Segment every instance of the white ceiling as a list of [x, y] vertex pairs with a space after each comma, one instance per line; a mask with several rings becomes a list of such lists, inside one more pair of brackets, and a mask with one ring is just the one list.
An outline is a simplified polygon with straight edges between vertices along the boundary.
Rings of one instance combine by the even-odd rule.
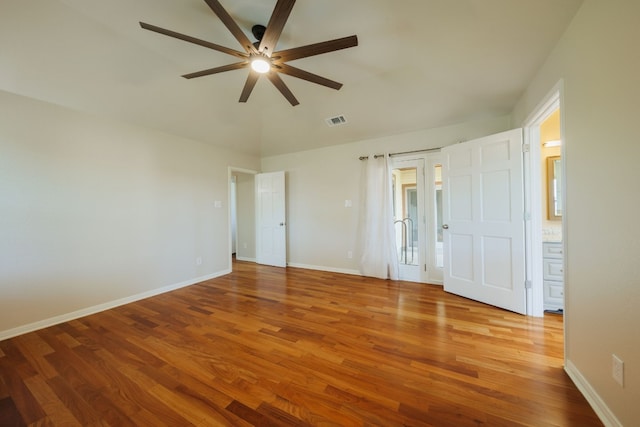
[[[238, 61], [231, 56], [141, 29], [139, 20], [239, 50], [243, 50], [203, 0], [1, 0], [0, 5], [0, 89], [76, 109], [263, 156], [303, 150], [508, 114], [578, 9], [583, 0], [298, 0], [284, 29], [278, 50], [356, 34], [360, 42], [357, 47], [290, 62], [295, 66], [345, 84], [339, 92], [288, 76], [281, 76], [301, 104], [293, 108], [268, 80], [261, 78], [246, 104], [237, 103], [248, 71], [240, 70], [189, 80], [180, 75]], [[255, 22], [266, 25], [277, 0], [219, 0], [252, 41], [250, 29]], [[345, 114], [349, 124], [331, 128], [325, 124], [325, 118]]]

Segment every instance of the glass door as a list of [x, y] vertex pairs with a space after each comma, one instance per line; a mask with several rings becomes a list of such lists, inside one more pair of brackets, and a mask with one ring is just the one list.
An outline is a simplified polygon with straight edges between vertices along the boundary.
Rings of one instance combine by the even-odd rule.
[[443, 244], [443, 209], [442, 186], [442, 163], [440, 153], [427, 155], [427, 208], [427, 233], [426, 237], [427, 241], [427, 265], [428, 279], [430, 283], [437, 283], [441, 284], [443, 281], [444, 251]]
[[421, 282], [425, 281], [424, 246], [425, 227], [424, 204], [424, 159], [414, 159], [392, 158], [392, 165], [394, 221], [398, 261], [400, 265], [400, 279], [404, 280]]

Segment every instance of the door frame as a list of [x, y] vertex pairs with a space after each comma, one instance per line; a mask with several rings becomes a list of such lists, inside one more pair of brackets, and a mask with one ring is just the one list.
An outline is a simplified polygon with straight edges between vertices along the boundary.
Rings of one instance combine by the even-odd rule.
[[[231, 194], [232, 190], [232, 177], [234, 173], [241, 173], [245, 174], [254, 175], [258, 174], [259, 172], [254, 170], [242, 168], [232, 166], [228, 166], [228, 178], [227, 195], [228, 217], [228, 249], [227, 253], [228, 259], [228, 271], [231, 272], [232, 270], [232, 222], [231, 218], [232, 212], [231, 206], [232, 200]], [[237, 219], [236, 222], [237, 225]]]
[[[542, 217], [541, 200], [545, 195], [542, 186], [542, 169], [540, 135], [540, 125], [554, 111], [559, 108], [560, 112], [561, 162], [565, 172], [566, 153], [565, 148], [566, 144], [564, 128], [564, 83], [561, 79], [548, 93], [532, 111], [523, 123], [524, 135], [524, 144], [530, 148], [524, 155], [525, 213], [525, 238], [526, 280], [532, 284], [527, 290], [527, 315], [539, 317], [544, 316], [544, 304], [542, 238]], [[566, 279], [567, 234], [566, 179], [563, 179], [561, 193], [563, 210], [562, 231], [562, 241], [564, 260], [563, 274]], [[566, 294], [566, 280], [563, 280]], [[562, 321], [566, 321], [565, 315]]]

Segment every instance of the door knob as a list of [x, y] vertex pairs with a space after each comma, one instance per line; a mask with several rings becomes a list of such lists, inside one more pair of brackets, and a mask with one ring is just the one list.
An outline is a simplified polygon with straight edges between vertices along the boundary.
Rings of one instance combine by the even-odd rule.
[[449, 228], [448, 224], [443, 224], [442, 228], [446, 230], [446, 229], [450, 229]]

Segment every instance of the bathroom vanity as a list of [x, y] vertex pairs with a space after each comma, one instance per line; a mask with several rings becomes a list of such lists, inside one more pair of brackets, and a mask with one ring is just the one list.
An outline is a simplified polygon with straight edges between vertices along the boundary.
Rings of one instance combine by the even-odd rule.
[[564, 300], [563, 247], [562, 242], [552, 242], [548, 241], [543, 243], [543, 275], [544, 297], [544, 310], [558, 310], [564, 308]]

